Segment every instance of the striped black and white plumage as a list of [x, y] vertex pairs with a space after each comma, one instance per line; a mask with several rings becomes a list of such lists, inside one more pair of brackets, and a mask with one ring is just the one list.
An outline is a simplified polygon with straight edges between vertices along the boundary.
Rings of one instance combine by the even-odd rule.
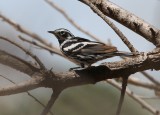
[[90, 40], [79, 37], [75, 37], [70, 31], [66, 29], [60, 28], [61, 29], [57, 29], [54, 31], [47, 31], [50, 33], [54, 34], [58, 40], [60, 45], [60, 49], [63, 54], [75, 61], [83, 67], [88, 66], [89, 66], [94, 63], [100, 60], [108, 58], [115, 56], [133, 56], [133, 54], [131, 53], [123, 52], [119, 52], [116, 47], [112, 46], [109, 46], [105, 44], [100, 42], [90, 41]]

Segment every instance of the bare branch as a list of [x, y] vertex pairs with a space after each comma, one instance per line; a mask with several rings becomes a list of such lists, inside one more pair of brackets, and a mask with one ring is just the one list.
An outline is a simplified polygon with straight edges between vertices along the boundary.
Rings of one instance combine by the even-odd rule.
[[[18, 24], [13, 21], [5, 16], [1, 14], [0, 13], [0, 18], [4, 19], [2, 20], [4, 21], [11, 25], [13, 27], [17, 30], [31, 37], [32, 38], [33, 38], [45, 45], [49, 47], [53, 47], [51, 48], [55, 49], [55, 51], [57, 51], [57, 48], [56, 48], [52, 46], [48, 43], [47, 43], [45, 39], [36, 34], [31, 32], [25, 28]], [[58, 52], [53, 52], [57, 54], [58, 54]]]
[[[127, 27], [136, 33], [140, 35], [146, 39], [147, 40], [153, 43], [154, 45], [159, 46], [160, 44], [160, 30], [155, 27], [152, 25], [146, 22], [142, 19], [133, 14], [117, 5], [107, 0], [98, 0], [97, 1], [101, 1], [97, 3], [93, 1], [96, 1], [96, 0], [88, 0], [95, 4], [100, 11], [107, 16], [115, 20], [123, 25]], [[78, 0], [83, 2], [85, 0]]]
[[154, 84], [150, 83], [143, 82], [136, 80], [134, 80], [130, 78], [128, 79], [128, 83], [129, 83], [133, 85], [138, 86], [149, 89], [160, 91], [160, 87]]
[[[41, 102], [39, 101], [41, 100], [39, 100], [30, 93], [28, 91], [27, 94], [31, 97], [37, 102], [44, 108], [47, 107]], [[50, 109], [49, 112], [51, 115], [53, 115], [52, 111]]]
[[31, 76], [37, 71], [39, 71], [39, 69], [27, 62], [17, 57], [7, 53], [8, 52], [2, 51], [0, 49], [0, 63], [6, 65], [15, 69], [22, 72], [27, 74], [27, 75]]
[[0, 77], [1, 77], [11, 82], [11, 83], [15, 84], [17, 84], [8, 78], [2, 75], [0, 75]]
[[121, 93], [118, 105], [116, 113], [116, 115], [120, 115], [122, 106], [124, 99], [127, 85], [128, 79], [129, 76], [126, 76], [122, 78], [122, 86]]
[[0, 88], [0, 96], [9, 95], [20, 93], [35, 89], [36, 88], [43, 86], [41, 84], [41, 83], [43, 79], [42, 77], [38, 75], [34, 75], [34, 78], [31, 79], [21, 83], [15, 85], [11, 85], [6, 87]]
[[159, 83], [156, 79], [152, 78], [154, 77], [145, 72], [141, 72], [144, 76], [157, 85], [160, 86], [160, 81]]
[[[93, 66], [89, 68], [81, 70], [77, 70], [75, 71], [78, 75], [75, 76], [75, 73], [71, 72], [67, 72], [63, 74], [61, 73], [56, 73], [53, 82], [51, 79], [50, 81], [48, 80], [45, 85], [54, 89], [55, 90], [60, 87], [56, 85], [58, 84], [63, 84], [63, 87], [66, 88], [72, 86], [77, 86], [77, 85], [93, 83], [107, 79], [116, 78], [120, 77], [121, 76], [129, 75], [139, 71], [143, 71], [149, 69], [160, 69], [160, 53], [156, 52], [158, 53], [153, 54], [149, 53], [149, 54], [142, 55], [132, 58], [125, 59], [121, 61], [104, 63], [104, 64], [101, 65], [96, 67]], [[18, 66], [14, 67], [13, 62], [14, 62], [19, 63], [19, 60], [16, 62], [15, 59], [10, 59], [14, 57], [6, 58], [5, 57], [5, 61], [4, 60], [0, 54], [0, 63], [4, 64], [3, 63], [5, 62], [5, 66], [6, 65], [10, 65], [10, 67], [16, 68], [24, 72], [25, 73], [27, 69], [23, 62], [23, 66], [22, 67], [26, 70], [24, 70], [20, 68], [22, 66]], [[30, 69], [30, 68], [31, 67], [27, 68]], [[1, 61], [2, 60], [3, 60], [2, 62]]]
[[[75, 76], [75, 73], [69, 72], [62, 74], [63, 73], [58, 74], [55, 74], [54, 81], [48, 80], [45, 85], [46, 86], [51, 87], [54, 89], [59, 89], [57, 88], [62, 87], [66, 88], [71, 86], [75, 86], [83, 84], [94, 83], [102, 80], [111, 78], [116, 77], [123, 76], [125, 72], [125, 74], [129, 74], [146, 69], [151, 68], [159, 69], [160, 67], [159, 68], [160, 60], [159, 62], [160, 56], [160, 55], [157, 51], [157, 53], [151, 54], [142, 55], [134, 58], [122, 60], [123, 61], [116, 62], [104, 63], [106, 64], [98, 67], [92, 67], [84, 70], [78, 71], [75, 72], [80, 73], [81, 73], [80, 76]], [[4, 94], [3, 95], [11, 94], [13, 93], [11, 89], [11, 92], [8, 87], [6, 88], [4, 88], [4, 92], [8, 92]], [[17, 92], [14, 91], [14, 93], [19, 93], [19, 91]], [[12, 89], [17, 91], [16, 87], [15, 89]], [[56, 84], [61, 84], [60, 86]], [[105, 67], [106, 65], [107, 67], [107, 68]], [[69, 74], [69, 73], [71, 73], [73, 74]], [[100, 74], [101, 72], [102, 74], [102, 75]], [[1, 94], [1, 90], [0, 92]], [[147, 65], [148, 64], [150, 65]]]
[[31, 41], [27, 39], [23, 38], [25, 37], [20, 36], [19, 37], [21, 40], [30, 44], [32, 44], [46, 50], [52, 53], [58, 52], [56, 54], [60, 55], [60, 56], [64, 57], [62, 53], [57, 49], [54, 49], [50, 47], [46, 46], [35, 41]]
[[156, 96], [147, 97], [145, 96], [138, 96], [142, 99], [160, 99], [160, 97]]
[[71, 59], [62, 54], [58, 49], [51, 49], [53, 48], [48, 46], [42, 45], [34, 41], [30, 41], [21, 36], [18, 37], [23, 41], [27, 42], [34, 45], [44, 49], [50, 52], [57, 52], [58, 55], [64, 57], [66, 59], [67, 59], [76, 64], [78, 64], [78, 63]]
[[[132, 92], [128, 89], [127, 88], [126, 93], [137, 102], [145, 109], [149, 111], [153, 114], [155, 115], [159, 115], [160, 111], [159, 111], [155, 109], [150, 105], [140, 98], [138, 97], [140, 96], [138, 96]], [[121, 90], [121, 86], [116, 82], [112, 80], [107, 80], [108, 83], [120, 90]]]
[[18, 44], [15, 42], [11, 40], [10, 40], [7, 38], [0, 36], [0, 39], [2, 39], [16, 46], [22, 50], [23, 51], [30, 56], [38, 63], [41, 68], [41, 69], [45, 69], [45, 67], [38, 57], [33, 54], [27, 50], [19, 44]]
[[86, 4], [98, 15], [110, 26], [121, 39], [126, 45], [130, 50], [132, 52], [137, 52], [137, 51], [133, 46], [128, 40], [122, 32], [108, 19], [97, 7], [87, 0], [79, 0], [85, 2], [85, 4]]
[[76, 28], [83, 33], [94, 39], [98, 41], [100, 41], [100, 38], [97, 37], [86, 30], [78, 25], [69, 15], [70, 14], [68, 14], [59, 6], [52, 1], [50, 0], [45, 0], [46, 2], [47, 3], [56, 10], [64, 16], [68, 21], [69, 22]]
[[92, 77], [96, 78], [100, 80], [101, 78], [101, 80], [105, 78], [107, 79], [112, 78], [116, 78], [122, 76], [127, 76], [135, 73], [136, 72], [143, 71], [149, 69], [154, 69], [159, 70], [160, 68], [159, 66], [160, 62], [160, 53], [156, 53], [158, 54], [146, 54], [132, 58], [125, 59], [121, 61], [115, 62], [111, 62], [105, 63], [102, 65], [97, 67], [93, 67], [93, 66], [84, 70], [76, 70], [77, 74], [82, 75], [84, 75], [88, 77]]
[[[37, 102], [43, 107], [45, 108], [45, 105], [41, 102], [35, 97], [30, 93], [27, 91], [26, 93]], [[6, 77], [2, 75], [0, 75], [1, 77], [9, 81], [14, 84], [17, 84], [15, 82]], [[51, 115], [52, 115], [54, 114], [50, 111], [49, 111]]]
[[57, 91], [55, 90], [52, 94], [50, 99], [47, 105], [42, 112], [41, 115], [47, 115], [49, 111], [54, 104], [61, 91]]

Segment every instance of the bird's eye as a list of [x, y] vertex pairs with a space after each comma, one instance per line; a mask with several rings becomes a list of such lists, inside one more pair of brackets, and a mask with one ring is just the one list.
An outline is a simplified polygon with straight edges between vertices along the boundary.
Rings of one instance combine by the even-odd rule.
[[60, 34], [62, 36], [64, 36], [66, 33], [63, 31], [61, 31]]

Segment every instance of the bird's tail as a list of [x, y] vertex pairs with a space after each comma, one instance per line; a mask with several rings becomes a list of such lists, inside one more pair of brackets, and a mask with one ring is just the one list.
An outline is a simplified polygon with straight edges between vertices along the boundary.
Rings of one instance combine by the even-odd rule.
[[137, 53], [133, 52], [135, 53], [129, 52], [119, 51], [115, 53], [117, 56], [121, 56], [130, 57], [135, 56], [140, 54], [136, 52]]

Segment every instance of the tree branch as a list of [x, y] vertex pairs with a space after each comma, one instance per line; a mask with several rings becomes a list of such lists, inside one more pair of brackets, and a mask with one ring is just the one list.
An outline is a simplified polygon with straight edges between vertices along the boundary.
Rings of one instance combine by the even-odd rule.
[[93, 4], [91, 4], [93, 3], [87, 0], [79, 0], [82, 1], [86, 4], [98, 15], [110, 26], [121, 39], [126, 45], [129, 49], [131, 52], [137, 52], [137, 51], [133, 46], [128, 40], [125, 36], [114, 24], [114, 23], [111, 22], [98, 8]]
[[47, 115], [51, 108], [55, 102], [57, 98], [62, 90], [58, 90], [60, 89], [56, 90], [52, 93], [50, 100], [49, 100], [47, 105], [44, 109], [40, 115]]
[[160, 86], [160, 82], [153, 78], [154, 77], [145, 72], [141, 72], [144, 76], [157, 85]]
[[122, 106], [123, 103], [126, 90], [128, 79], [129, 76], [126, 76], [122, 78], [122, 86], [121, 93], [118, 105], [116, 113], [116, 115], [120, 115]]
[[39, 75], [34, 75], [34, 78], [31, 79], [21, 83], [15, 85], [11, 85], [3, 88], [0, 88], [0, 96], [10, 95], [24, 92], [37, 88], [43, 86], [41, 84], [43, 80], [41, 76]]
[[[140, 98], [138, 97], [140, 96], [138, 96], [128, 89], [126, 90], [126, 94], [127, 94], [136, 101], [144, 108], [149, 111], [153, 114], [155, 115], [159, 115], [160, 111], [157, 110], [151, 106], [143, 100]], [[107, 80], [108, 83], [120, 90], [121, 90], [121, 86], [112, 80]]]
[[137, 80], [129, 79], [128, 78], [128, 83], [131, 83], [129, 84], [137, 86], [140, 87], [138, 86], [145, 88], [157, 91], [160, 91], [160, 86], [156, 85], [152, 83], [142, 82]]
[[33, 58], [39, 65], [41, 69], [45, 69], [45, 67], [38, 57], [33, 54], [27, 50], [19, 44], [11, 40], [9, 40], [9, 39], [2, 36], [0, 36], [0, 39], [4, 40], [16, 46], [24, 52]]
[[71, 23], [74, 27], [83, 33], [94, 39], [98, 41], [100, 41], [100, 38], [97, 37], [86, 30], [78, 25], [69, 15], [69, 14], [66, 13], [63, 9], [64, 8], [62, 8], [53, 2], [54, 1], [49, 0], [45, 0], [45, 2], [49, 4], [49, 5], [60, 13], [65, 17], [67, 21]]
[[[138, 34], [145, 38], [145, 39], [149, 41], [158, 47], [160, 46], [160, 30], [155, 27], [152, 25], [146, 22], [142, 19], [133, 14], [126, 10], [111, 2], [107, 0], [98, 0], [101, 1], [97, 3], [93, 1], [97, 1], [95, 0], [88, 0], [93, 3], [94, 3], [101, 12], [107, 16], [115, 20], [121, 24], [125, 26], [133, 31]], [[78, 0], [82, 2], [85, 0]]]
[[[29, 96], [32, 98], [41, 105], [41, 106], [45, 108], [45, 105], [39, 100], [29, 92], [28, 91], [26, 92], [28, 95]], [[0, 75], [0, 77], [1, 77], [9, 81], [14, 84], [17, 84], [15, 82], [4, 76]], [[52, 115], [54, 114], [50, 111], [49, 111], [51, 115]]]
[[[56, 50], [52, 48], [42, 44], [38, 43], [39, 42], [29, 40], [24, 38], [25, 37], [19, 36], [18, 36], [21, 40], [30, 44], [32, 44], [38, 47], [46, 50], [50, 52], [50, 53], [54, 53], [55, 51]], [[55, 52], [59, 52], [59, 55], [63, 57], [64, 57], [62, 53], [57, 49], [58, 50]]]
[[[159, 52], [152, 54], [151, 52], [147, 54], [142, 54], [136, 57], [132, 58], [128, 58], [121, 61], [105, 63], [99, 66], [93, 67], [95, 66], [92, 66], [86, 69], [79, 70], [75, 70], [76, 74], [74, 72], [58, 73], [54, 73], [54, 75], [53, 79], [49, 80], [46, 81], [45, 86], [46, 87], [50, 87], [54, 89], [55, 90], [59, 88], [60, 87], [66, 88], [68, 87], [80, 85], [85, 84], [95, 83], [106, 79], [117, 78], [121, 76], [129, 76], [129, 75], [137, 72], [142, 71], [149, 69], [154, 69], [159, 70], [160, 68], [160, 54]], [[24, 67], [24, 62], [23, 65], [24, 70], [19, 66], [12, 66], [16, 63], [12, 63], [14, 62], [19, 63], [19, 60], [15, 61], [15, 58], [14, 60], [9, 58], [6, 58], [5, 61], [5, 65], [9, 65], [9, 66], [20, 70], [26, 73], [27, 70], [28, 72], [27, 68], [30, 69], [30, 67], [28, 68], [29, 67], [24, 68], [26, 65]], [[1, 58], [2, 56], [0, 54], [0, 63], [4, 64], [4, 61], [1, 62]], [[11, 59], [13, 62], [10, 62]], [[50, 76], [51, 76], [51, 74], [47, 75]], [[11, 58], [13, 58], [12, 56]], [[60, 85], [57, 85], [58, 84]]]
[[8, 66], [24, 73], [30, 76], [32, 76], [35, 72], [39, 71], [39, 69], [27, 62], [19, 58], [8, 53], [4, 51], [0, 50], [0, 63]]
[[48, 43], [47, 42], [45, 39], [36, 34], [31, 32], [25, 28], [13, 21], [2, 14], [0, 12], [0, 18], [4, 19], [2, 20], [4, 21], [11, 25], [13, 27], [17, 30], [31, 37], [32, 38], [36, 39], [37, 41], [41, 42], [41, 43], [53, 48], [54, 49], [54, 53], [58, 55], [59, 55], [59, 50], [56, 50], [58, 49], [52, 46]]

